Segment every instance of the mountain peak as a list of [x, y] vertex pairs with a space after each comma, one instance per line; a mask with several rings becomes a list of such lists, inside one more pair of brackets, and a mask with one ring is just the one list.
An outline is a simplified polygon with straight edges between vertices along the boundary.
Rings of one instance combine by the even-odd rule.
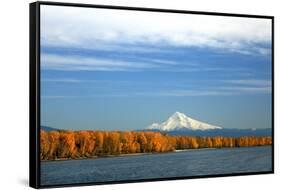
[[170, 131], [182, 129], [197, 130], [202, 130], [217, 129], [221, 129], [221, 127], [208, 124], [191, 118], [186, 116], [184, 113], [178, 112], [176, 112], [171, 116], [164, 122], [160, 124], [156, 123], [154, 123], [146, 128], [149, 129], [155, 129], [163, 131]]
[[180, 112], [176, 112], [170, 117], [176, 117], [181, 118], [185, 116], [186, 118], [186, 115]]

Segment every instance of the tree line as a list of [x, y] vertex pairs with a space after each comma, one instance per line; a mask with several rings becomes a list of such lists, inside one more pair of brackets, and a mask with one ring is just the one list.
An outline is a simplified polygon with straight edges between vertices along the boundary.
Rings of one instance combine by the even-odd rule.
[[216, 148], [231, 147], [239, 147], [256, 146], [271, 145], [272, 141], [271, 137], [257, 137], [253, 136], [237, 137], [224, 137], [220, 136], [214, 137], [204, 137], [182, 136], [171, 136], [158, 132], [147, 132], [139, 131], [141, 132], [121, 131], [53, 131], [47, 132], [41, 129], [40, 134], [40, 156], [41, 160], [69, 159], [69, 158], [73, 159], [100, 156], [125, 154], [136, 153], [148, 153], [169, 152], [178, 149]]

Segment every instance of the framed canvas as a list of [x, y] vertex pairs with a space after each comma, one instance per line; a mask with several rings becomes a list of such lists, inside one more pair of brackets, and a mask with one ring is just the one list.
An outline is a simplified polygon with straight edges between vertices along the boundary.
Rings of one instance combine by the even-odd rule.
[[274, 173], [274, 17], [269, 16], [175, 10], [50, 2], [35, 2], [30, 4], [30, 186], [36, 188], [138, 182], [258, 174]]

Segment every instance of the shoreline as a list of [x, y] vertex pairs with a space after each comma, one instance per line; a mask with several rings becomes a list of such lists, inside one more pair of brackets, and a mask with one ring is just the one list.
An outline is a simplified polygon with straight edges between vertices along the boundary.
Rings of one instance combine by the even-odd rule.
[[[197, 151], [202, 150], [207, 150], [218, 149], [222, 149], [220, 148], [195, 148], [191, 149], [177, 149], [171, 152], [176, 152], [174, 153], [181, 152], [192, 151], [199, 150]], [[240, 148], [238, 147], [232, 147], [235, 148]]]
[[155, 154], [168, 153], [174, 152], [172, 151], [168, 152], [162, 152], [156, 153], [158, 152], [142, 153], [132, 153], [124, 154], [108, 155], [96, 156], [88, 157], [72, 158], [63, 158], [51, 160], [41, 160], [39, 161], [44, 162], [61, 161], [65, 161], [76, 160], [80, 160], [97, 159], [106, 158], [123, 157], [128, 157], [139, 156]]
[[[63, 158], [51, 160], [40, 160], [40, 162], [46, 162], [61, 161], [65, 161], [82, 160], [99, 159], [103, 158], [128, 157], [140, 156], [157, 154], [174, 153], [178, 153], [192, 151], [209, 150], [223, 149], [228, 148], [226, 147], [221, 147], [223, 148], [203, 148], [185, 149], [179, 149], [171, 151], [165, 152], [156, 152], [138, 153], [118, 154], [114, 155], [109, 155], [95, 156], [89, 157], [71, 158]], [[247, 148], [256, 147], [273, 146], [271, 145], [265, 145], [263, 146], [256, 146], [238, 147], [228, 147], [229, 148], [233, 149], [238, 148]]]

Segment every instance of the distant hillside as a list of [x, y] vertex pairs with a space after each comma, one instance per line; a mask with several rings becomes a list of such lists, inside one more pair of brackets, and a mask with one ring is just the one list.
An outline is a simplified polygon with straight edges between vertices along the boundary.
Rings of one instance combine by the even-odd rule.
[[174, 135], [179, 136], [183, 135], [186, 136], [205, 136], [212, 137], [217, 136], [232, 137], [251, 136], [270, 136], [272, 135], [271, 128], [257, 129], [230, 129], [225, 128], [221, 129], [217, 129], [203, 130], [194, 130], [184, 129], [169, 131], [162, 131], [155, 129], [151, 129], [141, 130], [144, 131], [150, 131], [166, 133], [170, 135]]
[[46, 132], [53, 131], [64, 131], [64, 130], [51, 127], [45, 126], [41, 126], [41, 130], [48, 131]]

